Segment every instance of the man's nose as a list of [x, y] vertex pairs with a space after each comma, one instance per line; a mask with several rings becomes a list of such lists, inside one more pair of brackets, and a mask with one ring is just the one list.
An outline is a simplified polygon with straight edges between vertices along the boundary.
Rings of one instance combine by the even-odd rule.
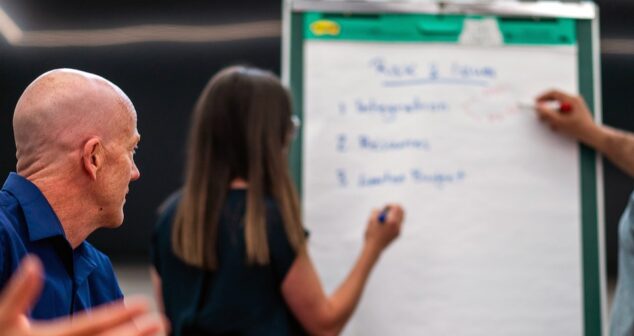
[[140, 177], [140, 172], [136, 164], [133, 164], [131, 177], [131, 181], [135, 181], [139, 179]]

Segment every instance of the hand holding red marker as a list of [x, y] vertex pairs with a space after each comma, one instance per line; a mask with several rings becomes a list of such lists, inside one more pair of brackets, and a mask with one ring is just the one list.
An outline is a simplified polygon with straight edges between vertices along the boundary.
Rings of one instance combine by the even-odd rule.
[[581, 141], [588, 144], [592, 141], [591, 137], [597, 127], [592, 115], [582, 97], [576, 95], [572, 95], [556, 90], [552, 90], [542, 94], [536, 99], [534, 109], [541, 120], [550, 126], [553, 131], [561, 132]]

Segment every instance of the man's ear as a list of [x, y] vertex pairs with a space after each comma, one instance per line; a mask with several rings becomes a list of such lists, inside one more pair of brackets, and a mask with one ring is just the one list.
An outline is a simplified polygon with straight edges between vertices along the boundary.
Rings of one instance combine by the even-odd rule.
[[82, 161], [84, 168], [92, 180], [97, 180], [97, 174], [102, 167], [104, 162], [104, 154], [105, 156], [103, 145], [101, 139], [97, 137], [91, 138], [84, 144], [82, 154]]

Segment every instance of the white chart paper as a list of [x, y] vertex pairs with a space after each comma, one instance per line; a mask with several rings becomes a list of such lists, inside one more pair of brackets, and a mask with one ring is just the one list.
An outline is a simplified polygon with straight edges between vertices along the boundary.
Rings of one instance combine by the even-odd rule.
[[519, 103], [531, 103], [540, 92], [553, 87], [575, 92], [577, 80], [577, 50], [575, 46], [491, 46], [485, 47], [444, 44], [314, 41], [305, 42], [304, 87], [303, 207], [305, 224], [310, 231], [310, 251], [329, 293], [346, 277], [361, 249], [367, 218], [372, 208], [391, 202], [402, 202], [407, 214], [402, 235], [384, 254], [372, 274], [357, 311], [345, 331], [345, 335], [447, 335], [451, 336], [530, 335], [581, 335], [583, 330], [582, 301], [580, 178], [578, 147], [573, 141], [555, 133], [540, 123], [533, 110], [520, 108]]

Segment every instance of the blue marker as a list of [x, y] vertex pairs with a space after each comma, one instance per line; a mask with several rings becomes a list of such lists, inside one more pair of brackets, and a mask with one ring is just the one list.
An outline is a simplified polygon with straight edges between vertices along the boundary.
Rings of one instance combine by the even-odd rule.
[[386, 206], [380, 213], [378, 217], [378, 219], [380, 224], [384, 224], [387, 218], [388, 213], [390, 208], [389, 206]]

